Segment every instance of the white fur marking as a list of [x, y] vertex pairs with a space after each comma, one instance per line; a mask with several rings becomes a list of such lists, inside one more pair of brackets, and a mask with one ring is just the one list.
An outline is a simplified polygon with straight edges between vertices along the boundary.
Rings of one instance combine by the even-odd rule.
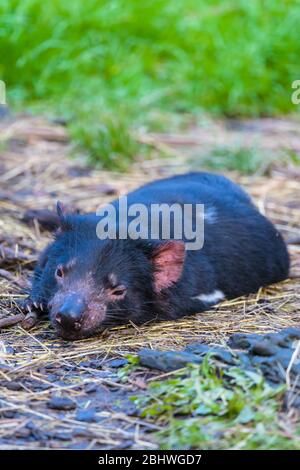
[[219, 290], [214, 290], [214, 291], [208, 294], [201, 294], [195, 297], [192, 298], [195, 299], [196, 299], [206, 303], [213, 304], [215, 304], [225, 298], [225, 296], [223, 292]]
[[211, 206], [213, 207], [208, 207], [207, 210], [205, 206], [204, 219], [204, 220], [208, 222], [209, 223], [215, 223], [217, 220], [217, 212], [215, 208], [215, 207]]

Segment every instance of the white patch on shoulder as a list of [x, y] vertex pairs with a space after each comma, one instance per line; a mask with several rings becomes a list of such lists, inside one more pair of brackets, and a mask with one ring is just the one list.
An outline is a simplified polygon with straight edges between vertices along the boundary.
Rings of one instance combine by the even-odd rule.
[[192, 299], [199, 300], [206, 303], [213, 305], [224, 299], [225, 297], [224, 293], [221, 291], [216, 289], [212, 292], [207, 294], [201, 294], [192, 298]]
[[205, 206], [204, 215], [204, 220], [208, 222], [209, 223], [215, 223], [217, 220], [217, 211], [215, 207], [212, 206], [207, 208]]

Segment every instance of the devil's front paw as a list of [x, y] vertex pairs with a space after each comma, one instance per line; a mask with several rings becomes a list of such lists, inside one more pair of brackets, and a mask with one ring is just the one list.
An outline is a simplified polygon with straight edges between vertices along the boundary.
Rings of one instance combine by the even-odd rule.
[[33, 298], [29, 297], [23, 302], [22, 307], [23, 311], [24, 309], [25, 316], [22, 322], [22, 327], [27, 330], [32, 328], [38, 321], [38, 317], [39, 317], [44, 313], [46, 312], [46, 307], [44, 303], [33, 299]]

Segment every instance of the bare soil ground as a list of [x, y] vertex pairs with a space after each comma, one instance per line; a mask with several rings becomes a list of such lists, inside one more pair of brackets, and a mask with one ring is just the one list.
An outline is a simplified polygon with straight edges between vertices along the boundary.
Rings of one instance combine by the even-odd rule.
[[[213, 310], [177, 321], [138, 327], [134, 325], [114, 328], [97, 337], [82, 341], [70, 343], [57, 338], [45, 319], [28, 332], [19, 323], [0, 332], [0, 449], [13, 448], [82, 448], [86, 449], [121, 448], [149, 448], [157, 446], [149, 440], [146, 432], [154, 427], [139, 417], [130, 399], [131, 394], [142, 393], [153, 373], [145, 371], [130, 375], [124, 383], [117, 373], [127, 354], [135, 353], [142, 347], [165, 349], [181, 349], [190, 341], [201, 340], [210, 343], [223, 343], [229, 334], [236, 332], [261, 332], [276, 331], [288, 326], [300, 326], [300, 169], [291, 165], [281, 165], [273, 163], [268, 175], [243, 176], [233, 172], [229, 176], [246, 187], [260, 208], [277, 226], [289, 244], [292, 262], [291, 278], [287, 281], [260, 291], [257, 295], [222, 303]], [[153, 159], [146, 161], [138, 160], [125, 175], [89, 168], [83, 159], [69, 159], [70, 145], [64, 127], [44, 119], [24, 115], [14, 119], [0, 121], [0, 319], [11, 318], [21, 312], [18, 302], [25, 297], [33, 267], [38, 254], [51, 238], [51, 233], [43, 231], [36, 221], [30, 226], [22, 221], [26, 211], [34, 209], [53, 209], [58, 198], [70, 206], [85, 211], [95, 210], [99, 205], [152, 179], [184, 171], [191, 167], [189, 156], [208, 152], [217, 144], [233, 145], [238, 141], [248, 146], [279, 154], [284, 149], [300, 153], [300, 124], [292, 120], [259, 120], [235, 123], [213, 122], [209, 120], [201, 128], [193, 128], [183, 134], [163, 134], [139, 135], [140, 139], [154, 146]], [[163, 159], [155, 157], [155, 149], [162, 150], [170, 156]], [[193, 169], [200, 169], [200, 165], [193, 158]]]

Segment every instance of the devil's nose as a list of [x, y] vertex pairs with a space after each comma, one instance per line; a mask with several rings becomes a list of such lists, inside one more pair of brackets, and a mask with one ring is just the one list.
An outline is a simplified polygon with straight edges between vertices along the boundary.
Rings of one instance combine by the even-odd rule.
[[60, 308], [55, 317], [56, 321], [61, 327], [78, 329], [81, 327], [82, 319], [85, 307], [85, 303], [81, 299], [74, 297], [67, 299], [64, 303]]

